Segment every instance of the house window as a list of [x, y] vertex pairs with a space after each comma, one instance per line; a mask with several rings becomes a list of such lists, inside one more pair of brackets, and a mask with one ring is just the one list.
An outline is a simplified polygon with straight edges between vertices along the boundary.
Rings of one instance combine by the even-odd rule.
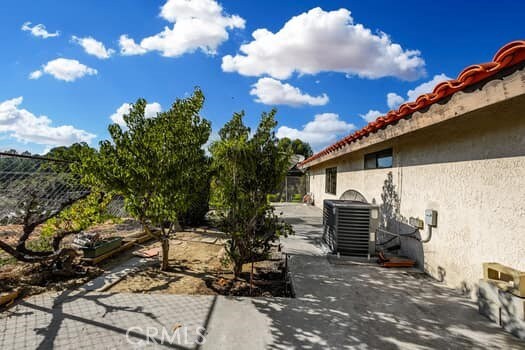
[[325, 171], [325, 181], [326, 179], [325, 186], [325, 192], [328, 193], [332, 194], [336, 194], [337, 180], [337, 167], [332, 167], [334, 168], [327, 168]]
[[393, 153], [391, 148], [374, 153], [366, 154], [364, 160], [364, 165], [365, 169], [391, 168], [393, 164]]
[[310, 193], [310, 174], [307, 174], [306, 176], [305, 193], [305, 194]]

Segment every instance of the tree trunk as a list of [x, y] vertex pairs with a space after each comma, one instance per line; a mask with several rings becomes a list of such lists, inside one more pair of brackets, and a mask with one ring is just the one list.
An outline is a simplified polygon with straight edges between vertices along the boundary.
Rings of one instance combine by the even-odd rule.
[[23, 229], [23, 233], [19, 238], [16, 248], [17, 251], [21, 252], [25, 252], [26, 250], [26, 242], [34, 230], [36, 226], [37, 225], [32, 224], [28, 224], [24, 223]]
[[243, 263], [240, 261], [235, 260], [233, 261], [234, 265], [234, 275], [235, 279], [239, 278], [242, 271]]
[[12, 247], [8, 244], [1, 240], [0, 241], [0, 248], [13, 257], [19, 261], [30, 263], [45, 263], [53, 260], [63, 255], [70, 255], [69, 249], [63, 249], [53, 252], [36, 252], [29, 250], [25, 252], [21, 252], [16, 249]]
[[55, 252], [59, 250], [60, 248], [61, 241], [67, 236], [74, 234], [77, 234], [81, 232], [81, 230], [71, 230], [69, 231], [65, 231], [59, 232], [54, 235], [52, 239], [52, 247]]
[[161, 270], [161, 271], [165, 271], [168, 269], [169, 265], [169, 238], [164, 236], [161, 240], [162, 251]]
[[254, 269], [254, 265], [253, 256], [252, 258], [251, 264], [250, 279], [250, 296], [252, 296], [253, 286], [253, 277]]

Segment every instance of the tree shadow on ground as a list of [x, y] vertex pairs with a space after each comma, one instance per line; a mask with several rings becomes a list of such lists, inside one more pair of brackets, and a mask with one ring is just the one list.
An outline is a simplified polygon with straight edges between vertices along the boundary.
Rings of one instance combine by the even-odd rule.
[[[146, 312], [142, 306], [113, 305], [109, 303], [104, 303], [103, 300], [109, 298], [114, 295], [114, 293], [102, 294], [90, 294], [87, 292], [75, 293], [71, 290], [66, 290], [55, 298], [51, 310], [52, 318], [49, 324], [42, 328], [36, 328], [35, 330], [36, 334], [44, 335], [43, 341], [39, 344], [38, 349], [48, 349], [53, 347], [53, 344], [58, 334], [58, 332], [65, 318], [64, 309], [63, 311], [64, 304], [81, 299], [89, 300], [104, 308], [104, 312], [101, 317], [105, 318], [108, 314], [116, 312], [125, 312], [141, 314], [158, 323], [157, 317], [152, 312]], [[26, 302], [22, 302], [21, 305], [28, 307], [30, 307], [30, 304]], [[93, 320], [91, 323], [95, 323]]]
[[310, 226], [320, 228], [324, 227], [322, 223], [312, 223], [302, 218], [284, 218], [284, 221], [292, 225], [296, 225], [307, 224]]
[[[524, 344], [480, 315], [475, 304], [455, 290], [447, 288], [420, 271], [414, 270], [405, 271], [384, 269], [374, 265], [331, 265], [325, 257], [295, 255], [290, 257], [289, 268], [293, 276], [294, 287], [297, 299], [253, 299], [252, 304], [261, 313], [265, 315], [270, 326], [273, 341], [267, 346], [272, 349], [294, 348], [317, 349], [407, 349], [462, 349], [469, 348], [522, 349]], [[383, 224], [409, 230], [399, 212], [399, 198], [391, 175], [386, 179], [382, 197]], [[322, 231], [305, 223], [294, 226], [301, 236], [314, 243], [322, 235]], [[301, 215], [301, 210], [294, 209], [288, 216]], [[412, 238], [406, 238], [418, 243], [422, 252], [422, 243]], [[323, 219], [319, 211], [316, 223]]]
[[[336, 266], [328, 264], [325, 258], [319, 257], [313, 264], [311, 256], [307, 268], [308, 274], [295, 274], [296, 288], [300, 291], [302, 286], [308, 283], [308, 294], [298, 295], [298, 299], [254, 299], [253, 306], [269, 318], [274, 341], [270, 348], [281, 349], [286, 347], [335, 349], [348, 348], [398, 349], [403, 348], [445, 348], [449, 349], [486, 348], [514, 349], [523, 348], [523, 344], [479, 315], [476, 306], [453, 290], [445, 288], [423, 274], [382, 269], [374, 266]], [[293, 257], [297, 260], [304, 257]]]
[[[35, 319], [35, 324], [38, 318], [50, 316], [49, 320], [44, 327], [34, 328], [35, 334], [40, 336], [41, 340], [35, 349], [50, 349], [55, 347], [60, 332], [60, 342], [64, 342], [64, 331], [68, 338], [70, 332], [76, 332], [70, 328], [80, 324], [81, 329], [88, 328], [93, 332], [93, 328], [115, 334], [125, 339], [129, 337], [139, 341], [144, 341], [148, 344], [157, 343], [161, 347], [186, 350], [195, 348], [197, 346], [189, 347], [164, 341], [159, 336], [147, 334], [145, 320], [151, 326], [157, 325], [158, 329], [166, 326], [165, 322], [160, 321], [158, 315], [158, 306], [142, 306], [140, 299], [144, 295], [139, 295], [135, 298], [132, 294], [77, 292], [69, 290], [58, 295], [52, 299], [52, 307], [47, 307], [37, 302], [21, 301], [18, 305], [25, 311], [11, 316], [22, 316], [30, 312]], [[212, 310], [207, 299], [202, 308], [208, 314]], [[69, 348], [76, 346], [73, 339], [67, 339]], [[77, 331], [79, 338], [83, 332]], [[69, 325], [63, 325], [67, 319]], [[167, 311], [163, 310], [164, 319]], [[118, 325], [113, 321], [120, 320]], [[164, 308], [170, 308], [167, 303]], [[123, 342], [124, 346], [131, 345]], [[93, 303], [100, 308], [93, 307]], [[111, 316], [111, 315], [120, 313], [120, 315]], [[153, 308], [157, 311], [148, 310]]]

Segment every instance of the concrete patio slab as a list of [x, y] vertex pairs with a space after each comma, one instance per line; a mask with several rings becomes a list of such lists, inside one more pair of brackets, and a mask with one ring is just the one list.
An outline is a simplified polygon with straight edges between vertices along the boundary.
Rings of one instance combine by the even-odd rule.
[[[289, 316], [298, 313], [297, 317], [309, 317], [310, 322], [303, 322], [302, 332], [309, 334], [318, 334], [320, 343], [327, 348], [337, 348], [338, 343], [352, 348], [364, 347], [376, 349], [443, 349], [488, 348], [495, 349], [524, 348], [524, 344], [478, 314], [477, 306], [454, 290], [444, 287], [423, 274], [411, 271], [399, 271], [366, 264], [354, 265], [331, 265], [326, 258], [320, 257], [292, 256], [289, 262], [290, 269], [293, 273], [294, 288], [298, 300], [304, 301], [302, 309], [297, 310], [286, 308], [282, 310]], [[290, 331], [287, 337], [290, 343], [302, 341], [298, 337], [300, 333]]]
[[448, 288], [415, 269], [385, 269], [374, 264], [334, 258], [329, 259], [318, 252], [324, 250], [320, 241], [322, 233], [322, 211], [317, 208], [294, 204], [276, 205], [276, 209], [283, 212], [284, 219], [295, 226], [296, 235], [287, 238], [283, 245], [284, 252], [291, 254], [288, 265], [298, 304], [289, 303], [273, 316], [287, 321], [275, 329], [282, 334], [282, 343], [299, 346], [308, 346], [313, 342], [324, 348], [376, 348], [385, 349], [498, 348], [502, 349], [525, 348], [525, 344], [492, 323], [478, 313], [477, 305], [455, 290]]
[[322, 213], [318, 208], [301, 204], [291, 203], [273, 203], [277, 214], [281, 214], [281, 218], [293, 226], [295, 234], [280, 240], [283, 247], [283, 251], [291, 255], [325, 256], [328, 252], [327, 247], [323, 244], [321, 239], [323, 227], [322, 222]]

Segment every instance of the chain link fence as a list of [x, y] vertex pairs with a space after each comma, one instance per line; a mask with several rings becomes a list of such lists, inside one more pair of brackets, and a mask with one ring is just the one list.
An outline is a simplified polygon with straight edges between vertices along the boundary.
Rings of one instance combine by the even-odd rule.
[[275, 202], [302, 202], [304, 195], [309, 192], [308, 177], [304, 175], [300, 176], [286, 176], [285, 180], [282, 184], [280, 190], [274, 194], [270, 195], [270, 201]]
[[65, 207], [86, 196], [90, 193], [89, 188], [81, 184], [79, 176], [71, 171], [69, 162], [42, 157], [5, 153], [0, 153], [0, 225], [36, 225], [55, 215]]

